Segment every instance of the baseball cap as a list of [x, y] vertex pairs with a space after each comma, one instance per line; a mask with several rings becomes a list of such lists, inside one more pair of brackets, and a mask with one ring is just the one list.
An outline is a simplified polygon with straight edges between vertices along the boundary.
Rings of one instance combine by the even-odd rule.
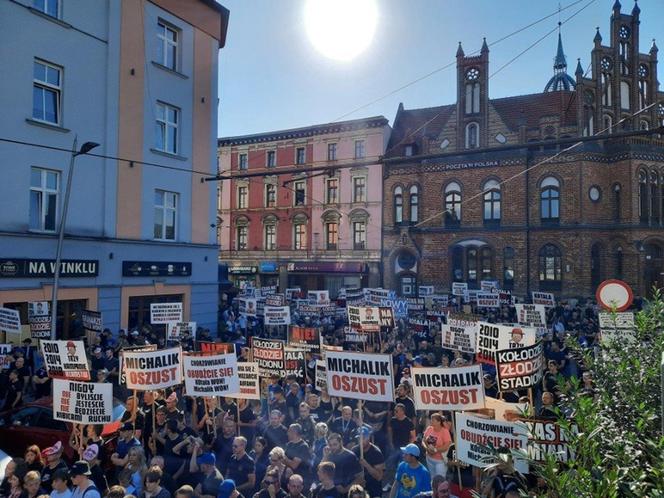
[[358, 432], [358, 436], [359, 438], [360, 433], [363, 438], [368, 438], [371, 436], [372, 432], [371, 428], [365, 425], [360, 428]]
[[273, 389], [273, 392], [276, 393], [283, 393], [283, 389], [280, 385], [276, 385]]
[[214, 453], [210, 452], [206, 453], [204, 453], [200, 455], [197, 459], [197, 461], [198, 465], [202, 465], [204, 464], [211, 465], [215, 465], [216, 463], [216, 457]]
[[224, 479], [219, 486], [217, 494], [217, 498], [230, 498], [231, 494], [236, 488], [234, 480], [230, 479]]
[[84, 460], [81, 460], [74, 463], [71, 467], [69, 471], [69, 476], [74, 477], [80, 475], [90, 476], [91, 474], [90, 468], [88, 462]]
[[92, 444], [87, 447], [83, 453], [83, 459], [89, 462], [90, 461], [94, 460], [98, 455], [99, 451], [99, 446], [96, 444]]
[[418, 446], [415, 444], [411, 443], [406, 446], [400, 448], [402, 452], [402, 453], [416, 457], [420, 457], [420, 450]]

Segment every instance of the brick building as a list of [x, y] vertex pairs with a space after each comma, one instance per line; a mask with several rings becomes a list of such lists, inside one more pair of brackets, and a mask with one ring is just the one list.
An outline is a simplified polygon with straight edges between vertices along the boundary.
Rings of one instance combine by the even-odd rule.
[[220, 263], [228, 265], [228, 278], [238, 286], [247, 280], [257, 286], [278, 285], [282, 288], [299, 286], [304, 290], [329, 289], [334, 297], [339, 287], [374, 286], [380, 285], [382, 202], [382, 167], [380, 159], [384, 152], [390, 132], [387, 119], [377, 117], [317, 125], [301, 128], [219, 139], [219, 171], [234, 178], [220, 181], [218, 196]]
[[635, 132], [664, 126], [664, 96], [657, 83], [657, 48], [654, 42], [648, 53], [639, 53], [639, 6], [626, 15], [615, 1], [606, 45], [598, 29], [590, 56], [591, 69], [586, 75], [579, 60], [574, 79], [569, 75], [560, 37], [554, 63], [554, 74], [541, 93], [496, 99], [489, 99], [489, 50], [485, 41], [478, 56], [466, 56], [460, 44], [457, 53], [457, 102], [451, 105], [409, 110], [399, 107], [384, 160], [383, 262], [384, 286], [412, 296], [420, 285], [434, 285], [441, 290], [450, 290], [452, 281], [468, 282], [470, 288], [478, 288], [482, 279], [495, 279], [519, 296], [539, 289], [567, 297], [591, 295], [601, 280], [614, 277], [626, 280], [640, 295], [664, 277], [664, 200], [662, 181], [664, 174], [664, 140], [661, 135]]

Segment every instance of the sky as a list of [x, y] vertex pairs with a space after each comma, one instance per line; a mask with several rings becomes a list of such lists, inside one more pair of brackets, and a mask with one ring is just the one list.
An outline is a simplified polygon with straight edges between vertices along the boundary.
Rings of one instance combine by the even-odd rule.
[[[265, 132], [379, 115], [385, 116], [392, 123], [400, 102], [408, 109], [455, 103], [456, 97], [455, 53], [460, 40], [467, 55], [480, 49], [484, 36], [490, 46], [490, 75], [557, 26], [559, 2], [563, 9], [577, 0], [398, 0], [376, 0], [379, 16], [374, 37], [367, 49], [351, 61], [335, 61], [320, 54], [309, 40], [304, 23], [304, 0], [218, 0], [231, 11], [226, 45], [220, 52], [218, 135], [224, 137]], [[608, 46], [611, 9], [615, 0], [584, 0], [560, 14], [563, 43], [568, 65], [568, 73], [573, 76], [578, 57], [587, 70], [597, 25]], [[552, 67], [557, 45], [557, 36], [556, 31], [489, 79], [490, 98], [495, 98], [541, 92], [553, 72]], [[640, 51], [647, 54], [655, 37], [660, 48], [664, 52], [664, 0], [641, 0]], [[360, 110], [356, 110], [450, 63], [449, 67]], [[553, 12], [552, 17], [492, 46], [493, 42]], [[622, 0], [622, 12], [632, 12], [633, 0]], [[586, 5], [585, 9], [565, 23], [568, 18]], [[343, 36], [344, 26], [340, 23], [338, 35]]]

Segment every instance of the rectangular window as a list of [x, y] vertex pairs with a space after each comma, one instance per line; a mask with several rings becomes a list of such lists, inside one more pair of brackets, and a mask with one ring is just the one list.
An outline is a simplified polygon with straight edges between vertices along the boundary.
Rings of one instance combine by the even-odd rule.
[[265, 207], [276, 207], [276, 186], [272, 184], [267, 184], [265, 187]]
[[267, 151], [266, 156], [266, 165], [268, 168], [275, 167], [276, 165], [276, 151]]
[[154, 221], [154, 239], [161, 240], [168, 240], [172, 241], [176, 240], [176, 227], [177, 213], [178, 195], [177, 193], [156, 189], [155, 194]]
[[238, 156], [238, 166], [240, 170], [247, 170], [248, 168], [248, 157], [246, 153], [240, 153]]
[[295, 192], [294, 205], [297, 206], [301, 206], [305, 205], [306, 191], [306, 185], [305, 181], [296, 181], [294, 188]]
[[306, 250], [307, 246], [306, 235], [306, 224], [302, 223], [298, 223], [294, 225], [294, 250]]
[[356, 250], [361, 250], [366, 248], [366, 225], [364, 221], [357, 222], [353, 222], [353, 248]]
[[237, 190], [237, 205], [238, 209], [247, 209], [248, 187], [244, 186], [239, 186]]
[[327, 222], [325, 225], [326, 237], [326, 246], [327, 250], [336, 250], [338, 242], [338, 223], [335, 221], [331, 222]]
[[355, 158], [357, 159], [366, 157], [365, 156], [365, 141], [363, 140], [356, 140], [355, 143]]
[[30, 229], [41, 231], [55, 231], [58, 206], [58, 197], [60, 178], [60, 172], [40, 168], [32, 167], [31, 171], [30, 194]]
[[366, 177], [353, 177], [353, 202], [366, 202]]
[[329, 143], [328, 146], [328, 151], [327, 158], [330, 162], [337, 159], [337, 144], [335, 143]]
[[298, 147], [296, 150], [296, 164], [300, 165], [305, 163], [305, 148], [303, 147]]
[[408, 157], [413, 156], [414, 154], [414, 149], [413, 145], [406, 145], [404, 149], [404, 155]]
[[157, 58], [156, 62], [174, 71], [178, 70], [178, 48], [179, 34], [178, 30], [169, 25], [163, 21], [159, 21], [157, 25]]
[[179, 109], [167, 104], [158, 102], [156, 106], [156, 140], [155, 149], [172, 154], [178, 154], [178, 135]]
[[276, 250], [276, 226], [272, 224], [267, 224], [269, 225], [265, 225], [265, 250]]
[[248, 246], [248, 226], [237, 226], [237, 250], [246, 250]]
[[33, 0], [33, 7], [43, 13], [55, 18], [59, 18], [59, 4], [60, 0]]
[[32, 117], [37, 120], [46, 122], [57, 125], [61, 124], [62, 79], [62, 68], [40, 60], [35, 59], [33, 66], [33, 108]]
[[327, 204], [333, 204], [338, 202], [338, 179], [334, 178], [332, 179], [327, 179], [326, 199]]

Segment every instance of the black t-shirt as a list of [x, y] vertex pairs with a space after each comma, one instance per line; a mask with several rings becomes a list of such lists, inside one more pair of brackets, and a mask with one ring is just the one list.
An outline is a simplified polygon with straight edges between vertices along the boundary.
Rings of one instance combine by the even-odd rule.
[[239, 459], [234, 455], [229, 459], [225, 476], [227, 478], [234, 479], [236, 486], [240, 486], [248, 482], [248, 475], [254, 473], [254, 460], [246, 453]]
[[[240, 422], [245, 423], [250, 423], [256, 420], [256, 416], [253, 411], [251, 405], [247, 404], [244, 408], [240, 410]], [[241, 435], [245, 437], [251, 446], [255, 433], [255, 427], [246, 427], [242, 426], [240, 430]]]
[[214, 473], [208, 476], [204, 476], [200, 473], [201, 495], [208, 495], [217, 496], [218, 490], [220, 485], [224, 479], [220, 471], [215, 468]]
[[55, 468], [50, 468], [47, 464], [42, 471], [41, 476], [41, 486], [44, 490], [46, 492], [50, 494], [52, 490], [52, 476], [57, 470], [62, 469], [68, 472], [68, 466], [64, 461], [60, 461]]
[[172, 475], [178, 471], [184, 461], [184, 458], [174, 452], [173, 449], [176, 445], [183, 441], [183, 437], [179, 434], [174, 440], [167, 436], [165, 438], [163, 455], [165, 463], [164, 472], [168, 473]]
[[287, 429], [282, 425], [275, 427], [268, 425], [264, 431], [264, 437], [266, 438], [268, 445], [268, 450], [270, 450], [276, 446], [284, 447], [287, 442]]
[[342, 436], [344, 445], [348, 445], [354, 437], [357, 428], [357, 424], [352, 418], [346, 421], [341, 417], [337, 417], [330, 425], [330, 432], [339, 434]]
[[235, 437], [234, 435], [228, 437], [224, 437], [223, 434], [219, 434], [213, 445], [216, 456], [217, 466], [221, 470], [222, 474], [226, 473], [232, 452], [232, 444]]
[[412, 399], [408, 397], [399, 398], [398, 396], [395, 400], [393, 407], [394, 406], [399, 403], [403, 404], [405, 407], [405, 412], [407, 417], [412, 419], [416, 416], [416, 412], [414, 403]]
[[303, 439], [298, 442], [289, 442], [286, 444], [285, 451], [286, 456], [290, 459], [298, 458], [302, 461], [297, 468], [293, 472], [296, 474], [300, 474], [306, 482], [310, 482], [310, 478], [311, 454], [309, 446]]
[[335, 464], [335, 477], [334, 479], [335, 485], [339, 485], [346, 486], [351, 483], [356, 475], [361, 472], [361, 467], [357, 458], [354, 453], [344, 447], [339, 453], [330, 453], [328, 459]]
[[330, 489], [325, 489], [319, 484], [316, 488], [312, 490], [311, 494], [311, 498], [343, 498], [336, 488], [335, 486]]
[[410, 418], [405, 418], [399, 421], [396, 417], [392, 417], [390, 424], [392, 431], [392, 443], [395, 450], [410, 443], [411, 431], [414, 430], [414, 426]]
[[[20, 379], [15, 382], [11, 382], [8, 384], [6, 389], [7, 395], [4, 407], [6, 409], [11, 409], [13, 404], [21, 395], [23, 387], [23, 383]], [[16, 406], [20, 406], [22, 401], [19, 401]]]
[[[382, 496], [382, 483], [374, 478], [363, 466], [363, 468], [366, 485], [365, 487], [370, 497], [378, 497]], [[385, 459], [379, 448], [373, 444], [370, 444], [369, 448], [364, 451], [364, 458], [369, 465], [375, 466], [385, 463]], [[360, 458], [360, 448], [358, 444], [353, 450], [353, 452], [358, 459]]]

